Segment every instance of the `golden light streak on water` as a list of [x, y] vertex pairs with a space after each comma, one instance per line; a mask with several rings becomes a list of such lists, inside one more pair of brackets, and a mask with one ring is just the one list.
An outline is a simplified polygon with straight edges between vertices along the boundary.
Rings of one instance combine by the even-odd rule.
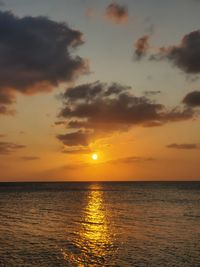
[[99, 186], [91, 184], [88, 192], [87, 200], [87, 204], [83, 210], [81, 220], [77, 223], [79, 223], [79, 230], [76, 234], [76, 249], [77, 253], [73, 253], [62, 251], [63, 257], [67, 260], [79, 267], [86, 266], [103, 266], [107, 265], [112, 266], [112, 259], [114, 251], [113, 248], [108, 221], [107, 222], [106, 210], [104, 206], [103, 196], [103, 192]]
[[[112, 242], [109, 233], [110, 232], [108, 224], [106, 217], [106, 212], [103, 201], [103, 194], [99, 187], [95, 186], [96, 185], [91, 185], [90, 192], [88, 196], [88, 202], [84, 212], [84, 216], [83, 220], [81, 224], [80, 237], [81, 242], [82, 240], [82, 249], [86, 252], [84, 256], [84, 262], [90, 262], [89, 266], [96, 266], [91, 262], [91, 258], [95, 259], [95, 262], [97, 262], [103, 266], [104, 260], [108, 257], [112, 247]], [[90, 255], [92, 256], [90, 259]]]
[[92, 190], [88, 198], [89, 199], [85, 214], [85, 219], [83, 223], [83, 232], [81, 232], [81, 236], [85, 239], [90, 243], [94, 244], [101, 243], [107, 243], [109, 240], [108, 228], [105, 215], [103, 208], [102, 192], [98, 190], [94, 191]]

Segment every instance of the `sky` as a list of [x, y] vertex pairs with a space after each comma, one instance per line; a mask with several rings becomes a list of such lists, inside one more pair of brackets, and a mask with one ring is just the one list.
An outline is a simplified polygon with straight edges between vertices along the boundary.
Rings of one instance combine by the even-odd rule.
[[[127, 181], [200, 180], [200, 16], [200, 0], [194, 0], [124, 0], [118, 1], [92, 0], [4, 0], [0, 2], [0, 171], [0, 181]], [[91, 158], [95, 152], [98, 156], [97, 161]]]

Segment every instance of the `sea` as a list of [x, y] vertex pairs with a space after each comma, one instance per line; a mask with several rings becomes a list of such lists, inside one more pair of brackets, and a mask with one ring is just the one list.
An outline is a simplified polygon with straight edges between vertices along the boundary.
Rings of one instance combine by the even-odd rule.
[[60, 267], [65, 266], [76, 267], [104, 266], [163, 267], [200, 267], [200, 182], [58, 182], [49, 183], [0, 183], [0, 267]]

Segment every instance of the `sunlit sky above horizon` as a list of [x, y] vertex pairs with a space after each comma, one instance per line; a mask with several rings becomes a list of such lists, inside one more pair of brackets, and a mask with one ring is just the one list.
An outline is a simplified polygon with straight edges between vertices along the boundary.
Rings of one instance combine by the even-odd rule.
[[[94, 0], [5, 0], [1, 3], [0, 22], [0, 74], [0, 164], [0, 181], [44, 181], [143, 180], [200, 180], [200, 121], [199, 117], [200, 105], [200, 30], [200, 0], [177, 0], [173, 1], [155, 0], [98, 1]], [[92, 160], [92, 153], [98, 154], [98, 160]], [[25, 15], [36, 19], [34, 20], [24, 20]], [[62, 50], [62, 44], [66, 45], [66, 54]], [[70, 126], [71, 122], [78, 122], [78, 126]], [[88, 92], [81, 96], [81, 89]], [[79, 64], [75, 61], [79, 55]], [[30, 33], [31, 42], [27, 40]], [[42, 19], [37, 16], [46, 17]], [[107, 93], [112, 90], [112, 94]]]

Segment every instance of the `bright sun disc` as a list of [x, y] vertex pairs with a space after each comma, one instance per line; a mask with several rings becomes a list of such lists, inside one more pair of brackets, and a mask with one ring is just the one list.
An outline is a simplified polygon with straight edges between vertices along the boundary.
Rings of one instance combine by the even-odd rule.
[[93, 160], [97, 160], [98, 158], [98, 156], [95, 152], [93, 155], [92, 153], [92, 158]]

